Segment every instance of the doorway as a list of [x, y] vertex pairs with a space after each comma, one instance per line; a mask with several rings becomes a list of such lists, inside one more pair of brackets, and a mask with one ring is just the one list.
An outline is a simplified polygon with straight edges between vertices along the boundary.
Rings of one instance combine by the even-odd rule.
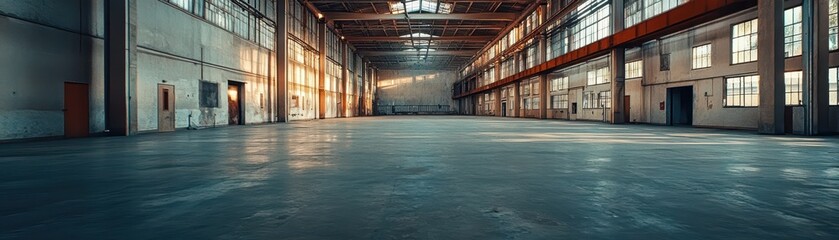
[[169, 85], [159, 84], [158, 87], [158, 101], [159, 105], [158, 110], [158, 132], [168, 132], [175, 131], [175, 90], [173, 85]]
[[507, 102], [505, 101], [501, 103], [501, 115], [502, 117], [506, 117], [507, 115]]
[[89, 136], [89, 84], [65, 82], [64, 87], [64, 135], [69, 138], [84, 137]]
[[631, 105], [630, 96], [626, 95], [624, 101], [623, 113], [624, 119], [624, 123], [630, 123], [630, 115]]
[[244, 84], [240, 82], [228, 81], [228, 107], [229, 125], [244, 125], [243, 107], [244, 97], [243, 86]]
[[692, 126], [693, 108], [693, 87], [691, 86], [686, 87], [668, 88], [667, 91], [667, 109], [666, 116], [667, 114], [667, 125], [676, 126]]

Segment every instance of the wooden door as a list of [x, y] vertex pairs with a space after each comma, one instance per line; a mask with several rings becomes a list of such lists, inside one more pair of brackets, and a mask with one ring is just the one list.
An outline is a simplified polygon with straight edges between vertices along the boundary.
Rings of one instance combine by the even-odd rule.
[[89, 86], [86, 84], [65, 82], [64, 89], [64, 129], [65, 137], [85, 137], [89, 135]]
[[623, 113], [624, 117], [624, 123], [630, 123], [630, 115], [631, 115], [630, 111], [631, 109], [630, 96], [625, 96]]
[[159, 91], [158, 93], [159, 97], [158, 101], [159, 105], [158, 112], [158, 130], [161, 132], [170, 132], [175, 130], [175, 93], [174, 86], [170, 85], [159, 85]]

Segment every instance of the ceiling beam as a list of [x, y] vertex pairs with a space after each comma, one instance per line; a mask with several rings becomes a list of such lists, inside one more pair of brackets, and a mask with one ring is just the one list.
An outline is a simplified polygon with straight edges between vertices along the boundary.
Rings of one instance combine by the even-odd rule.
[[[412, 24], [411, 27], [416, 29], [441, 28], [445, 28], [454, 29], [458, 28], [463, 29], [503, 29], [508, 25], [504, 24], [481, 24], [445, 25], [418, 24]], [[376, 29], [380, 29], [384, 28], [389, 29], [398, 28], [408, 28], [408, 24], [399, 24], [395, 25], [387, 24], [380, 24], [364, 26], [347, 24], [342, 24], [339, 29], [346, 30], [353, 30]]]
[[386, 14], [364, 13], [332, 12], [323, 12], [325, 18], [330, 21], [368, 21], [391, 20], [404, 20], [409, 18], [412, 20], [458, 20], [481, 21], [513, 21], [518, 17], [518, 13], [458, 13], [446, 14], [424, 13], [418, 13], [406, 14], [409, 16], [406, 18], [405, 14]]
[[[420, 40], [443, 41], [454, 41], [477, 42], [487, 42], [493, 39], [496, 36], [437, 36], [439, 37], [427, 38], [414, 38]], [[394, 41], [398, 42], [409, 41], [412, 39], [403, 37], [396, 36], [345, 36], [346, 40], [350, 42], [365, 42], [374, 41], [381, 42], [388, 41], [392, 42]]]
[[425, 56], [426, 54], [430, 56], [470, 56], [474, 55], [477, 51], [464, 50], [442, 51], [428, 51], [430, 52], [422, 51], [380, 51], [358, 51], [357, 53], [366, 57], [385, 56]]
[[[371, 3], [387, 3], [395, 1], [393, 0], [307, 0], [307, 2], [318, 3], [348, 3], [352, 4]], [[463, 3], [469, 2], [482, 3], [491, 3], [495, 2], [512, 3], [528, 3], [534, 0], [502, 0], [504, 1], [496, 0], [443, 0], [439, 2], [450, 3], [460, 2]]]

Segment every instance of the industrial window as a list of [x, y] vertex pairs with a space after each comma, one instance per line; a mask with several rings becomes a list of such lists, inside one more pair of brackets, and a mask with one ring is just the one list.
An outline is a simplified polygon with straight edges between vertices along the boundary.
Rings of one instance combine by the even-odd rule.
[[206, 0], [169, 0], [167, 1], [177, 6], [194, 14], [201, 16], [203, 16], [204, 10], [204, 1]]
[[670, 69], [670, 53], [660, 54], [660, 71], [669, 71]]
[[732, 26], [732, 63], [735, 64], [756, 61], [758, 57], [757, 44], [758, 46], [758, 18]]
[[625, 3], [625, 26], [628, 27], [667, 11], [683, 3], [687, 2], [687, 0], [627, 0]]
[[711, 44], [706, 44], [699, 46], [693, 47], [693, 50], [691, 56], [693, 64], [692, 69], [708, 68], [711, 67]]
[[529, 82], [525, 83], [522, 83], [520, 87], [520, 91], [521, 96], [529, 96], [531, 91]]
[[611, 108], [611, 91], [603, 91], [598, 94], [598, 106], [596, 107], [603, 108]]
[[536, 110], [540, 109], [540, 98], [538, 97], [532, 97], [531, 100], [532, 107], [529, 109]]
[[625, 11], [624, 9], [625, 17], [625, 26], [628, 27], [636, 24], [642, 21], [643, 17], [643, 13], [641, 8], [642, 0], [628, 0], [624, 3], [625, 5]]
[[217, 108], [219, 104], [219, 99], [218, 84], [216, 83], [205, 81], [200, 81], [199, 90], [200, 107], [205, 108]]
[[[594, 42], [607, 36], [611, 33], [611, 22], [609, 17], [610, 13], [610, 7], [609, 3], [604, 5], [600, 6], [594, 11], [590, 11], [591, 14], [583, 14], [584, 17], [574, 24], [571, 28], [571, 36], [574, 36], [571, 40], [571, 50], [575, 50]], [[578, 13], [585, 9], [586, 11], [594, 5], [600, 2], [598, 1], [586, 1], [577, 8]]]
[[[266, 48], [273, 49], [274, 41], [274, 28], [273, 23], [266, 19], [259, 17], [250, 11], [236, 4], [231, 0], [167, 0], [180, 7], [191, 11], [197, 15], [202, 16], [210, 22], [245, 39], [250, 40]], [[251, 2], [252, 5], [260, 5], [260, 2]], [[265, 8], [260, 6], [254, 6], [257, 8]]]
[[592, 85], [596, 85], [608, 83], [610, 82], [610, 72], [608, 67], [604, 67], [595, 70], [589, 71], [587, 74], [587, 85], [591, 86]]
[[532, 81], [532, 89], [533, 89], [532, 93], [533, 95], [537, 95], [540, 94], [540, 83], [537, 79]]
[[513, 56], [502, 62], [502, 68], [501, 77], [504, 78], [511, 76], [511, 75], [515, 74], [515, 59]]
[[553, 27], [550, 31], [550, 48], [547, 49], [548, 53], [548, 59], [552, 59], [557, 57], [567, 52], [568, 40], [565, 29], [560, 27]]
[[787, 72], [784, 74], [785, 84], [785, 101], [786, 105], [802, 105], [802, 80], [803, 76], [802, 71], [796, 71], [794, 72]]
[[759, 103], [759, 76], [755, 75], [753, 76], [747, 76], [727, 78], [726, 83], [724, 106], [729, 107], [756, 107]]
[[564, 77], [556, 77], [552, 79], [551, 80], [551, 91], [553, 92], [567, 89], [568, 87], [568, 82], [569, 78], [566, 76], [562, 76]]
[[829, 4], [829, 50], [835, 50], [839, 49], [839, 0], [831, 0]]
[[798, 56], [802, 54], [802, 9], [801, 5], [796, 7], [785, 10], [784, 15], [784, 33], [785, 57]]
[[583, 95], [583, 108], [596, 108], [598, 107], [594, 106], [596, 103], [596, 94], [595, 96], [594, 92], [584, 92]]
[[567, 94], [563, 94], [561, 95], [557, 95], [551, 96], [551, 109], [564, 109], [568, 108], [568, 96]]
[[839, 105], [839, 68], [830, 68], [829, 71], [829, 104], [832, 105]]
[[639, 78], [643, 76], [643, 62], [642, 60], [639, 60], [631, 62], [625, 64], [625, 78], [629, 79], [632, 78]]
[[540, 63], [538, 61], [537, 46], [538, 48], [537, 44], [533, 43], [527, 47], [527, 58], [525, 70], [533, 67]]

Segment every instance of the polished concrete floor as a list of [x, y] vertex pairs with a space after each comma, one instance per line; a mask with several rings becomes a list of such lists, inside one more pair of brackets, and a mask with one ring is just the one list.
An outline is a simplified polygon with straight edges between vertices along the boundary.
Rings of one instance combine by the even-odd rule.
[[686, 128], [517, 119], [462, 117], [372, 117], [186, 131], [164, 134], [0, 144], [0, 238], [27, 239], [839, 239], [839, 138], [810, 138], [756, 135], [751, 132]]

